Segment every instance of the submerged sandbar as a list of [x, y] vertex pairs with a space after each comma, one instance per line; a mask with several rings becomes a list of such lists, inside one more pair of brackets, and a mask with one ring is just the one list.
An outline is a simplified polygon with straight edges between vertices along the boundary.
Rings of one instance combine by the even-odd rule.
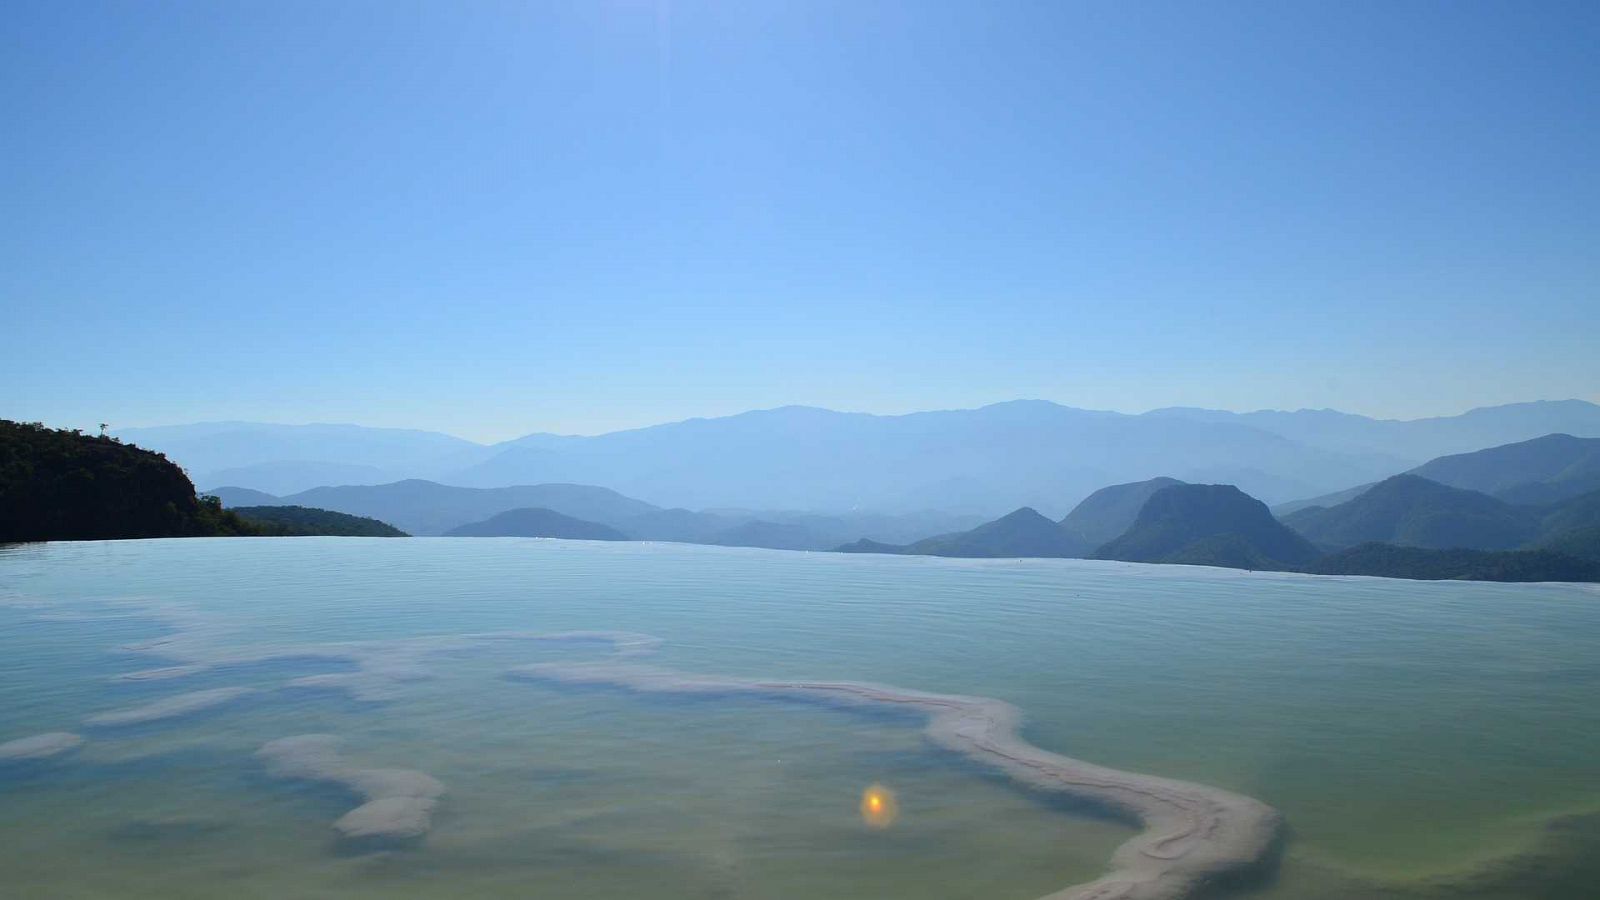
[[362, 768], [346, 763], [339, 752], [341, 742], [336, 736], [324, 734], [306, 734], [270, 741], [257, 751], [257, 756], [265, 762], [270, 773], [278, 777], [336, 784], [364, 798], [366, 802], [340, 817], [333, 825], [345, 838], [356, 839], [406, 840], [420, 837], [430, 830], [432, 814], [445, 789], [443, 784], [428, 774], [416, 770], [396, 768]]
[[1067, 794], [1109, 807], [1139, 822], [1142, 832], [1119, 847], [1112, 859], [1112, 870], [1093, 882], [1063, 888], [1043, 900], [1177, 900], [1218, 879], [1263, 865], [1270, 860], [1281, 836], [1284, 821], [1277, 810], [1250, 797], [1199, 784], [1112, 769], [1046, 751], [1026, 742], [1017, 734], [1022, 715], [1013, 705], [990, 698], [927, 693], [871, 683], [716, 678], [645, 666], [610, 663], [527, 665], [508, 673], [516, 679], [613, 686], [643, 693], [765, 696], [848, 706], [883, 706], [913, 710], [927, 716], [925, 733], [933, 743], [996, 769], [1032, 789]]
[[49, 759], [77, 749], [85, 743], [85, 739], [78, 734], [66, 732], [50, 732], [0, 743], [0, 762]]

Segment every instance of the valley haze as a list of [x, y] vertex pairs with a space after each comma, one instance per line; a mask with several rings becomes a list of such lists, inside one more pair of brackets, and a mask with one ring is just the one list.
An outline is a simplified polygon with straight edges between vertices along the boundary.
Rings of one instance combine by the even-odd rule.
[[1106, 485], [1168, 476], [1195, 483], [1230, 483], [1271, 505], [1322, 495], [1397, 474], [1436, 457], [1559, 433], [1600, 437], [1600, 406], [1581, 400], [1543, 401], [1475, 409], [1459, 415], [1412, 420], [1384, 420], [1326, 410], [1243, 412], [1169, 408], [1136, 415], [1072, 408], [1036, 399], [980, 407], [885, 416], [788, 406], [713, 419], [695, 419], [594, 436], [535, 434], [489, 446], [435, 432], [342, 425], [286, 425], [228, 422], [118, 429], [119, 438], [162, 452], [184, 467], [202, 490], [236, 486], [281, 496], [323, 486], [379, 484], [414, 478], [472, 488], [563, 482], [601, 486], [664, 507], [703, 509], [918, 512], [926, 509], [991, 517], [1027, 505], [1057, 519], [1090, 493]]

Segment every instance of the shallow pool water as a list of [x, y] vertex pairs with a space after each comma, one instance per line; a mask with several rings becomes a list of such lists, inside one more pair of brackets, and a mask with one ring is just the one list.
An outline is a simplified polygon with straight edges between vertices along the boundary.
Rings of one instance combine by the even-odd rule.
[[[608, 657], [610, 645], [482, 638], [496, 632], [622, 631], [659, 637], [648, 663], [717, 676], [857, 680], [1004, 699], [1024, 710], [1029, 741], [1070, 757], [1227, 788], [1282, 809], [1291, 833], [1278, 868], [1220, 894], [1272, 898], [1393, 897], [1590, 898], [1600, 851], [1600, 593], [1583, 586], [1424, 583], [1057, 560], [969, 561], [550, 540], [299, 538], [68, 543], [0, 548], [0, 743], [48, 731], [83, 734], [83, 747], [49, 760], [0, 762], [0, 874], [13, 895], [32, 897], [502, 897], [581, 898], [1035, 898], [1100, 874], [1131, 825], [1029, 790], [925, 742], [918, 719], [743, 697], [683, 698], [510, 680], [515, 665]], [[337, 734], [352, 765], [422, 770], [447, 786], [424, 837], [382, 846], [342, 839], [332, 824], [362, 800], [338, 784], [273, 777], [254, 752], [269, 740], [305, 733]], [[237, 687], [255, 692], [184, 715], [110, 727], [84, 721], [196, 691]], [[861, 791], [876, 782], [894, 790], [900, 813], [890, 828], [869, 828], [858, 810]], [[118, 680], [127, 673], [174, 665], [198, 667], [170, 678]]]

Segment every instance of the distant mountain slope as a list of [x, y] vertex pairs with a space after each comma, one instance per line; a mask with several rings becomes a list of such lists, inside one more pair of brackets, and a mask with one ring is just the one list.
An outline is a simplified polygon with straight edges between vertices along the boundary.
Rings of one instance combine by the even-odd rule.
[[1159, 477], [1150, 480], [1110, 486], [1095, 491], [1075, 507], [1061, 522], [1062, 529], [1077, 543], [1082, 556], [1127, 532], [1150, 497], [1163, 488], [1185, 483], [1169, 477]]
[[1545, 535], [1556, 535], [1564, 532], [1595, 527], [1600, 527], [1600, 489], [1559, 503], [1537, 509], [1541, 533]]
[[460, 525], [478, 522], [508, 510], [530, 507], [545, 508], [577, 519], [607, 523], [655, 511], [656, 507], [605, 488], [572, 484], [546, 484], [493, 488], [463, 488], [419, 480], [408, 480], [385, 485], [323, 487], [280, 498], [283, 503], [327, 509], [380, 519], [412, 534], [441, 534]]
[[940, 509], [990, 515], [1027, 504], [1059, 515], [1106, 483], [1134, 481], [1165, 472], [1180, 478], [1191, 472], [1227, 471], [1243, 485], [1275, 499], [1290, 499], [1391, 473], [1409, 462], [1378, 454], [1346, 454], [1304, 445], [1251, 427], [1073, 409], [1041, 401], [1018, 401], [974, 409], [880, 416], [797, 407], [758, 411], [717, 419], [699, 419], [592, 437], [533, 436], [497, 446], [491, 457], [443, 477], [453, 483], [483, 485], [559, 480], [606, 485], [659, 504], [692, 508], [869, 509], [881, 510]]
[[737, 518], [676, 508], [654, 510], [611, 523], [634, 539], [641, 540], [692, 543], [715, 544], [718, 535], [744, 521]]
[[1081, 546], [1072, 540], [1060, 525], [1031, 508], [1024, 507], [993, 521], [961, 533], [931, 538], [912, 543], [907, 549], [912, 553], [956, 557], [1068, 557], [1081, 551]]
[[[1081, 558], [1129, 531], [1150, 499], [1166, 488], [1186, 484], [1173, 478], [1162, 477], [1146, 481], [1110, 486], [1092, 493], [1059, 523], [1052, 522], [1032, 508], [1023, 508], [967, 531], [943, 534], [902, 546], [865, 538], [834, 548], [841, 552], [906, 554], [957, 557], [1030, 557]], [[1223, 540], [1223, 536], [1213, 536], [1192, 549], [1191, 556], [1234, 560], [1241, 567], [1262, 567], [1270, 563], [1267, 557], [1249, 551], [1238, 541]]]
[[284, 505], [278, 496], [258, 490], [233, 486], [222, 486], [205, 492], [219, 498], [225, 507], [231, 508], [245, 506], [267, 506]]
[[872, 513], [824, 515], [786, 511], [698, 511], [659, 508], [601, 487], [567, 484], [522, 485], [504, 488], [467, 488], [415, 480], [382, 485], [317, 488], [282, 498], [234, 486], [214, 491], [229, 506], [303, 505], [380, 519], [415, 534], [439, 534], [513, 509], [538, 507], [585, 521], [606, 524], [633, 539], [792, 549], [825, 549], [862, 534], [891, 539], [920, 536], [970, 525], [975, 517], [928, 512], [891, 515]]
[[[1313, 446], [1349, 453], [1381, 453], [1400, 458], [1422, 460], [1530, 439], [1557, 432], [1587, 437], [1600, 437], [1600, 406], [1577, 399], [1520, 403], [1474, 409], [1461, 415], [1410, 420], [1382, 420], [1330, 410], [1266, 411], [1235, 413], [1214, 410], [1174, 408], [1153, 411], [1146, 415], [1246, 425]], [[1385, 474], [1400, 472], [1402, 466]]]
[[158, 453], [111, 439], [0, 419], [0, 542], [178, 537], [252, 534], [254, 529], [213, 501], [202, 501], [181, 469]]
[[184, 425], [118, 429], [115, 436], [160, 451], [184, 467], [197, 483], [210, 487], [229, 483], [280, 494], [328, 484], [377, 483], [471, 464], [484, 449], [482, 445], [436, 432], [337, 424], [287, 425], [245, 422], [213, 422]]
[[801, 526], [816, 537], [819, 543], [806, 549], [828, 548], [848, 539], [863, 536], [892, 543], [908, 543], [934, 535], [969, 529], [983, 523], [982, 516], [936, 511], [919, 511], [895, 513], [856, 511], [833, 513], [819, 513], [789, 510], [750, 510], [716, 509], [704, 513], [735, 521], [758, 521]]
[[[1580, 438], [1554, 432], [1529, 440], [1439, 457], [1400, 474], [1416, 475], [1442, 484], [1489, 494], [1516, 505], [1546, 505], [1600, 489], [1600, 438]], [[1374, 482], [1311, 498], [1279, 504], [1272, 510], [1281, 517], [1311, 506], [1332, 507], [1353, 499], [1373, 486]]]
[[1600, 438], [1600, 407], [1577, 400], [1484, 408], [1459, 416], [1405, 422], [1376, 420], [1329, 411], [1230, 413], [1201, 410], [1160, 410], [1138, 416], [1070, 408], [1042, 401], [1016, 401], [978, 408], [884, 416], [790, 407], [678, 422], [590, 437], [535, 434], [489, 447], [435, 433], [338, 425], [295, 426], [221, 423], [123, 431], [169, 453], [204, 486], [228, 484], [278, 493], [325, 484], [373, 483], [409, 477], [479, 487], [561, 482], [605, 485], [665, 507], [900, 511], [933, 509], [989, 516], [1025, 505], [1059, 516], [1098, 487], [1165, 474], [1190, 482], [1227, 482], [1273, 503], [1315, 496], [1396, 474], [1430, 458], [1559, 432]]
[[907, 549], [907, 545], [891, 544], [864, 538], [846, 543], [834, 548], [834, 552], [865, 554], [903, 555], [911, 555]]
[[1351, 501], [1376, 485], [1379, 482], [1369, 482], [1339, 491], [1315, 497], [1279, 504], [1271, 507], [1271, 511], [1281, 520], [1292, 514], [1311, 507], [1333, 507]]
[[1309, 542], [1273, 518], [1266, 505], [1231, 485], [1203, 485], [1185, 484], [1163, 487], [1151, 496], [1128, 531], [1095, 551], [1095, 558], [1140, 562], [1173, 562], [1233, 566], [1244, 560], [1246, 568], [1287, 567], [1307, 562], [1319, 555]]
[[1531, 549], [1538, 549], [1558, 553], [1577, 558], [1600, 563], [1600, 525], [1590, 525], [1551, 533], [1537, 541]]
[[462, 525], [444, 533], [451, 537], [544, 537], [580, 540], [620, 541], [628, 538], [623, 533], [606, 525], [582, 520], [544, 508], [520, 508], [499, 513], [483, 521]]
[[1439, 458], [1413, 469], [1411, 473], [1444, 484], [1488, 493], [1513, 503], [1530, 504], [1553, 503], [1600, 489], [1600, 438], [1581, 438], [1566, 434], [1554, 433], [1530, 440]]
[[295, 506], [236, 507], [232, 511], [243, 519], [258, 527], [263, 535], [284, 536], [339, 536], [406, 537], [406, 533], [378, 520], [326, 510]]
[[969, 558], [1019, 558], [1038, 557], [1061, 558], [1079, 555], [1082, 547], [1060, 525], [1031, 508], [1024, 507], [995, 520], [966, 531], [935, 536], [906, 545], [896, 545], [865, 539], [836, 547], [839, 552], [864, 553], [884, 553]]
[[394, 481], [409, 473], [404, 471], [352, 464], [294, 460], [215, 470], [195, 474], [196, 482], [207, 487], [207, 493], [214, 493], [217, 486], [247, 484], [264, 493], [287, 494], [319, 486], [380, 484]]
[[1096, 491], [1074, 508], [1062, 521], [1056, 524], [1028, 506], [966, 531], [941, 534], [908, 544], [897, 544], [866, 538], [836, 547], [841, 552], [910, 554], [955, 557], [1043, 557], [1074, 558], [1087, 556], [1091, 551], [1127, 530], [1151, 495], [1166, 487], [1184, 483], [1175, 479], [1162, 477], [1146, 481], [1110, 486]]
[[1341, 549], [1372, 542], [1437, 549], [1468, 548], [1484, 550], [1507, 550], [1517, 548], [1533, 538], [1539, 529], [1536, 516], [1482, 493], [1447, 486], [1416, 475], [1399, 475], [1381, 482], [1349, 502], [1331, 508], [1309, 507], [1285, 517], [1284, 522], [1320, 547]]
[[897, 514], [865, 513], [820, 514], [794, 511], [721, 509], [696, 512], [682, 509], [661, 510], [626, 520], [610, 522], [634, 539], [808, 550], [829, 549], [849, 539], [864, 536], [891, 543], [909, 542], [929, 535], [965, 529], [981, 522], [981, 517], [928, 511]]
[[796, 550], [822, 549], [822, 538], [802, 524], [776, 522], [761, 520], [750, 520], [733, 526], [715, 534], [706, 543], [727, 546]]
[[1488, 551], [1464, 549], [1442, 550], [1374, 544], [1365, 544], [1317, 559], [1303, 569], [1313, 574], [1378, 576], [1426, 580], [1475, 580], [1513, 582], [1557, 581], [1572, 582], [1600, 581], [1600, 563], [1550, 551]]
[[[1362, 509], [1379, 518], [1402, 519], [1413, 509], [1408, 499], [1445, 500], [1442, 510], [1468, 494], [1466, 502], [1521, 514], [1520, 528], [1537, 521], [1547, 534], [1527, 550], [1493, 551], [1407, 547], [1371, 542], [1324, 555], [1302, 537], [1272, 517], [1264, 504], [1228, 485], [1158, 484], [1125, 533], [1098, 549], [1094, 558], [1263, 570], [1420, 579], [1457, 579], [1510, 581], [1600, 581], [1600, 492], [1545, 509], [1515, 508], [1485, 496], [1457, 490], [1407, 475], [1381, 487]], [[967, 532], [942, 535], [908, 545], [861, 539], [836, 547], [837, 552], [953, 556], [1055, 557], [1079, 555], [1061, 552], [1058, 540], [1075, 541], [1075, 537], [1028, 508]], [[1121, 502], [1149, 485], [1120, 485], [1089, 509], [1097, 511], [1124, 507]], [[1310, 517], [1329, 512], [1319, 508], [1301, 511]], [[1423, 523], [1422, 530], [1437, 534], [1439, 530]], [[1349, 516], [1360, 524], [1363, 516]]]

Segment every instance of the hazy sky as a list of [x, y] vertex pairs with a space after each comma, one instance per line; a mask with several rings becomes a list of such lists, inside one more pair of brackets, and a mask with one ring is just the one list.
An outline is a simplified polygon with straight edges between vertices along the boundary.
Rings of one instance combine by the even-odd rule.
[[585, 432], [790, 403], [893, 413], [1026, 397], [1129, 411], [1176, 404], [1235, 408], [1329, 406], [1377, 415], [1420, 416], [1515, 400], [1600, 396], [1600, 3], [1577, 3], [681, 2], [8, 2], [0, 23], [0, 417], [125, 426], [224, 418], [407, 425], [496, 439], [538, 430]]

